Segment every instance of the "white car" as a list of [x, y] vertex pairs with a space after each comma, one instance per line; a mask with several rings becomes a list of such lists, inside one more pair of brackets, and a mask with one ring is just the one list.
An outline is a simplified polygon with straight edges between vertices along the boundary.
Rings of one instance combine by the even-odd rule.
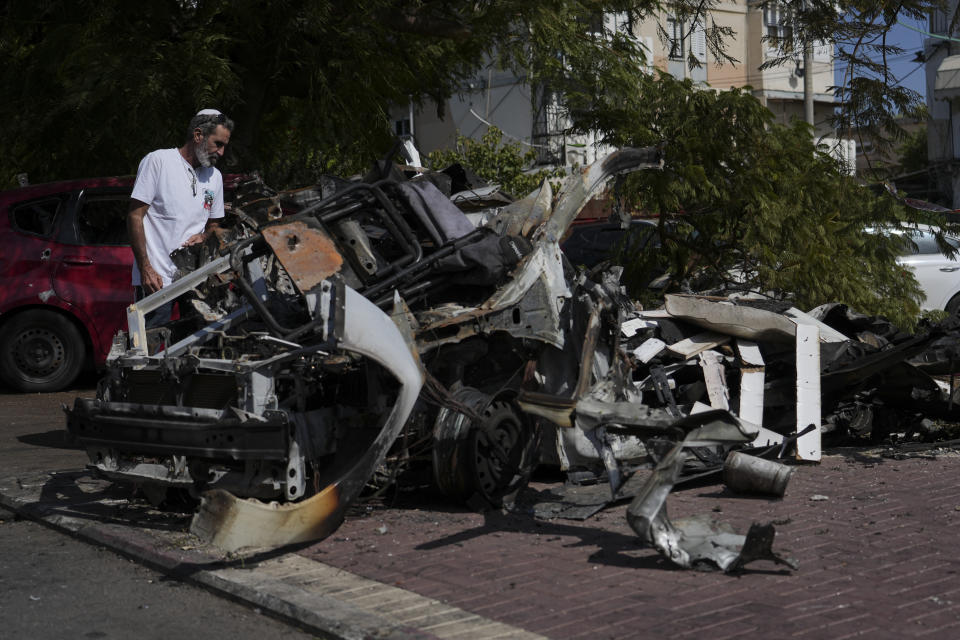
[[[925, 295], [925, 299], [920, 303], [923, 310], [944, 310], [955, 315], [960, 311], [960, 253], [950, 257], [942, 253], [936, 241], [935, 236], [930, 227], [923, 225], [918, 225], [917, 229], [903, 230], [902, 233], [907, 233], [912, 241], [911, 251], [899, 257], [898, 262], [912, 270]], [[960, 239], [946, 235], [947, 242], [955, 248], [960, 248]]]

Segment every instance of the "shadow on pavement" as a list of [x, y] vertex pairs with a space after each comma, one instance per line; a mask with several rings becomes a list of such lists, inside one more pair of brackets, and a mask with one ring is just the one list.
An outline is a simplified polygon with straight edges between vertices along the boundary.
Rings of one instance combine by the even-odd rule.
[[21, 443], [35, 446], [61, 449], [76, 450], [81, 450], [80, 446], [71, 441], [65, 428], [37, 433], [21, 435], [16, 438]]
[[53, 474], [43, 486], [38, 500], [33, 506], [45, 516], [54, 515], [134, 528], [148, 527], [154, 530], [187, 532], [193, 511], [155, 509], [144, 500], [135, 498], [135, 488], [96, 479], [86, 472], [71, 471]]

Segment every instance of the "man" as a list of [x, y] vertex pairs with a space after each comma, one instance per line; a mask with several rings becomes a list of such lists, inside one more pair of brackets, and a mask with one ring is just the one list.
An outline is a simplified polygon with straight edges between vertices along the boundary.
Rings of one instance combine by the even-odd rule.
[[[204, 242], [218, 227], [218, 221], [224, 214], [223, 178], [214, 166], [224, 153], [233, 129], [233, 121], [217, 110], [204, 108], [191, 119], [186, 142], [179, 148], [160, 149], [147, 154], [140, 162], [128, 212], [127, 225], [135, 260], [132, 277], [136, 301], [170, 284], [177, 269], [169, 255], [180, 247]], [[159, 326], [169, 321], [172, 307], [171, 303], [158, 309], [148, 319], [147, 326]]]

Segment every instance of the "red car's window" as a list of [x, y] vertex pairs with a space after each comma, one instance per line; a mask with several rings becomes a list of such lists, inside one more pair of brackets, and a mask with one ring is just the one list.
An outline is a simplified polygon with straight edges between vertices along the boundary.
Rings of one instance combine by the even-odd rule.
[[126, 216], [130, 201], [129, 196], [111, 195], [89, 195], [84, 198], [82, 206], [77, 215], [77, 228], [81, 245], [129, 245], [126, 223]]
[[11, 210], [11, 218], [14, 228], [22, 232], [48, 237], [53, 234], [55, 227], [55, 221], [62, 202], [60, 198], [49, 198], [15, 205]]

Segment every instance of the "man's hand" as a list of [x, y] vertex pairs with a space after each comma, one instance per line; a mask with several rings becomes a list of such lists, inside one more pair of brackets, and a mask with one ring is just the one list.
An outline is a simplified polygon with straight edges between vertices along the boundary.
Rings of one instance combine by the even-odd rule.
[[207, 233], [199, 233], [191, 236], [183, 243], [184, 247], [203, 243], [207, 238]]
[[148, 262], [146, 265], [140, 267], [141, 279], [141, 285], [145, 294], [151, 294], [160, 290], [163, 286], [163, 282], [160, 276]]

